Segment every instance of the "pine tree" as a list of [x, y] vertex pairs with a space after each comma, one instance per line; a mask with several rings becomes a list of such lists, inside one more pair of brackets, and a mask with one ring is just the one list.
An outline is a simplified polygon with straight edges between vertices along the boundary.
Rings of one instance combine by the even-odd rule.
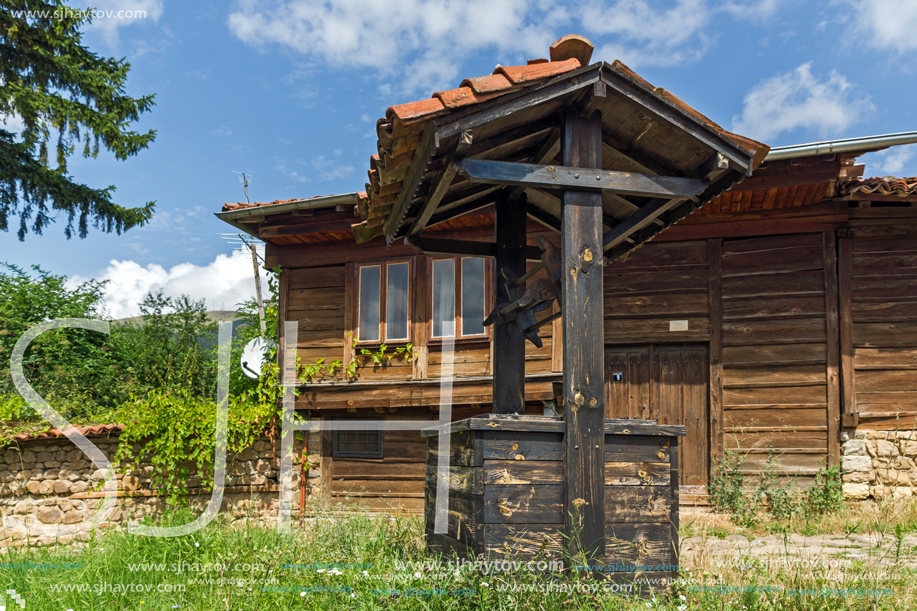
[[38, 235], [60, 212], [68, 217], [64, 233], [69, 240], [76, 230], [81, 238], [86, 237], [89, 224], [104, 232], [120, 232], [147, 222], [153, 214], [154, 201], [132, 209], [113, 203], [114, 186], [96, 189], [75, 181], [67, 172], [67, 158], [80, 146], [84, 157], [97, 157], [101, 146], [122, 161], [148, 146], [156, 136], [154, 129], [142, 134], [131, 130], [131, 124], [154, 105], [154, 94], [132, 99], [124, 89], [130, 66], [125, 59], [102, 57], [83, 46], [80, 28], [91, 21], [91, 13], [68, 7], [60, 0], [0, 0], [0, 118], [19, 117], [24, 125], [21, 135], [10, 133], [0, 121], [0, 229], [7, 231], [11, 216], [19, 218], [18, 236], [21, 241], [30, 230]]

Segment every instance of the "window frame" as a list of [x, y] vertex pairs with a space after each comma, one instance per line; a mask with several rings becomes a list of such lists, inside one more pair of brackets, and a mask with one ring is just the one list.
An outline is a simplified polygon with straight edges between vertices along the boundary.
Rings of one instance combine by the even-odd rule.
[[[485, 317], [493, 307], [493, 259], [489, 257], [482, 257], [470, 255], [458, 255], [456, 256], [430, 256], [428, 264], [428, 287], [427, 291], [428, 306], [427, 335], [429, 344], [440, 344], [446, 340], [454, 339], [456, 343], [490, 341], [492, 337], [492, 325], [484, 327], [484, 334], [463, 335], [462, 304], [462, 261], [467, 258], [479, 258], [484, 260], [484, 307]], [[454, 278], [455, 304], [455, 326], [456, 334], [452, 336], [433, 336], [433, 308], [434, 288], [433, 275], [434, 261], [450, 260], [454, 262], [455, 268]]]
[[[400, 257], [396, 258], [355, 264], [354, 269], [354, 321], [353, 332], [358, 346], [399, 345], [413, 342], [413, 326], [415, 271], [414, 261], [412, 257]], [[407, 338], [386, 340], [387, 326], [387, 307], [388, 269], [389, 265], [404, 264], [408, 264], [407, 281], [407, 310], [406, 314]], [[379, 326], [379, 339], [371, 340], [360, 340], [361, 306], [361, 269], [370, 267], [380, 267]]]
[[[381, 421], [378, 429], [366, 429], [378, 433], [379, 438], [377, 451], [343, 451], [339, 450], [339, 434], [341, 431], [337, 430], [333, 430], [331, 454], [332, 458], [361, 458], [380, 459], [384, 457], [384, 431], [381, 425]], [[363, 432], [361, 431], [344, 431], [347, 432]]]

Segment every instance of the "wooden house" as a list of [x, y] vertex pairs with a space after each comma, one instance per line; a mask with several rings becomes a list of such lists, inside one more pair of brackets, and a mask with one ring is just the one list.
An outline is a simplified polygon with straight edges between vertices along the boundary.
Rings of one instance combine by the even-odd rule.
[[[610, 246], [604, 268], [605, 416], [654, 420], [688, 427], [681, 451], [682, 502], [701, 499], [712, 465], [731, 449], [746, 454], [745, 472], [759, 475], [771, 460], [782, 475], [794, 476], [804, 486], [823, 464], [838, 464], [842, 435], [865, 429], [917, 428], [917, 303], [917, 180], [863, 179], [857, 155], [916, 140], [914, 134], [774, 149], [765, 159], [767, 147], [729, 134], [664, 90], [654, 88], [617, 62], [603, 66], [631, 87], [657, 99], [661, 110], [688, 117], [748, 151], [756, 171], [740, 183], [723, 186], [698, 210], [690, 202], [641, 219], [639, 242], [653, 240], [635, 250]], [[446, 155], [421, 158], [430, 147], [429, 121], [522, 89], [542, 91], [581, 79], [587, 60], [554, 58], [498, 71], [426, 100], [391, 108], [377, 126], [380, 154], [373, 157], [366, 192], [257, 204], [227, 204], [219, 218], [267, 242], [266, 268], [280, 267], [280, 319], [298, 321], [297, 352], [304, 365], [323, 363], [325, 370], [304, 382], [295, 405], [315, 419], [435, 419], [440, 408], [441, 377], [451, 375], [452, 420], [492, 411], [494, 370], [504, 356], [494, 351], [493, 330], [481, 323], [494, 306], [496, 277], [489, 243], [494, 237], [496, 187], [465, 180], [456, 159], [509, 159], [545, 164], [559, 163], [558, 124], [530, 113], [496, 135], [464, 141], [462, 132]], [[424, 500], [424, 443], [418, 431], [339, 431], [323, 433], [308, 453], [321, 455], [321, 501], [330, 505], [355, 499], [365, 506], [422, 511]], [[525, 413], [560, 414], [554, 388], [562, 372], [562, 328], [556, 307], [538, 313], [537, 342], [525, 342]], [[607, 170], [652, 174], [663, 164], [660, 150], [688, 151], [685, 141], [666, 142], [646, 117], [632, 111], [603, 136], [601, 166]], [[536, 266], [539, 240], [559, 244], [558, 196], [549, 189], [520, 185], [527, 218], [526, 258]], [[649, 205], [645, 198], [602, 194], [603, 225], [612, 228]], [[398, 234], [385, 224], [400, 205], [402, 216], [423, 219], [424, 236]], [[411, 198], [424, 189], [440, 206], [412, 208]], [[716, 176], [717, 167], [685, 168], [684, 175]], [[444, 358], [448, 346], [454, 346], [454, 359]], [[734, 162], [719, 158], [722, 171]], [[438, 177], [430, 185], [420, 174]]]

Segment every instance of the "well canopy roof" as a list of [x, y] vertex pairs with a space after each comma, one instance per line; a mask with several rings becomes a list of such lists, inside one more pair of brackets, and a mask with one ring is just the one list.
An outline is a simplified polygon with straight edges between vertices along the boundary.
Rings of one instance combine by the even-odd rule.
[[[357, 211], [363, 222], [353, 227], [359, 242], [384, 234], [388, 241], [418, 235], [425, 228], [491, 204], [500, 185], [484, 183], [467, 172], [468, 159], [533, 164], [557, 164], [560, 157], [561, 116], [564, 109], [572, 106], [584, 114], [602, 111], [602, 170], [649, 176], [704, 180], [697, 193], [669, 201], [657, 214], [650, 214], [649, 207], [659, 208], [657, 197], [622, 194], [609, 188], [602, 193], [605, 230], [621, 226], [644, 207], [644, 219], [628, 234], [608, 247], [617, 256], [645, 241], [746, 176], [761, 163], [769, 148], [759, 142], [728, 132], [666, 90], [654, 87], [619, 61], [588, 64], [593, 46], [581, 36], [566, 36], [551, 46], [551, 60], [538, 59], [521, 66], [498, 66], [491, 75], [465, 79], [458, 88], [435, 93], [431, 98], [390, 107], [377, 123], [378, 153], [371, 157], [365, 194], [358, 199]], [[560, 221], [560, 189], [523, 184], [529, 216], [556, 229]]]

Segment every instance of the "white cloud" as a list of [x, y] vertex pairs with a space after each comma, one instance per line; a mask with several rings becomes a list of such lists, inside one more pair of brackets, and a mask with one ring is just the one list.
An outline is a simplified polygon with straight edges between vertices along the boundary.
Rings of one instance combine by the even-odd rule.
[[[132, 260], [112, 261], [95, 279], [109, 281], [103, 301], [113, 319], [140, 315], [139, 304], [148, 292], [162, 289], [167, 296], [176, 297], [186, 293], [196, 300], [205, 299], [208, 310], [235, 309], [237, 304], [254, 297], [255, 293], [251, 256], [249, 252], [235, 251], [231, 255], [219, 254], [213, 262], [203, 266], [183, 263], [167, 269], [157, 264], [142, 265]], [[73, 286], [89, 279], [74, 275], [68, 282]]]
[[738, 18], [755, 21], [761, 21], [769, 19], [776, 15], [785, 0], [727, 0], [721, 7], [722, 10]]
[[280, 158], [276, 159], [275, 170], [300, 183], [321, 182], [336, 180], [352, 176], [362, 166], [349, 163], [345, 161], [342, 149], [335, 149], [330, 156], [320, 155], [315, 157], [308, 161], [296, 160], [291, 162], [295, 167], [287, 165], [288, 161]]
[[698, 61], [715, 42], [707, 33], [712, 15], [712, 11], [706, 0], [677, 0], [670, 8], [662, 8], [657, 4], [652, 5], [646, 0], [618, 0], [610, 4], [594, 0], [585, 6], [582, 16], [582, 25], [589, 34], [613, 35], [615, 40], [597, 48], [596, 57], [608, 60], [619, 59], [630, 66], [670, 66]]
[[86, 29], [96, 31], [112, 46], [116, 46], [119, 41], [119, 28], [127, 26], [134, 23], [148, 21], [157, 22], [163, 13], [163, 5], [162, 0], [96, 0], [91, 4], [94, 8], [92, 22]]
[[820, 135], [840, 133], [855, 122], [859, 114], [874, 109], [867, 95], [857, 93], [854, 86], [842, 75], [835, 71], [831, 72], [827, 80], [820, 80], [812, 74], [812, 62], [801, 65], [793, 71], [763, 80], [753, 87], [745, 96], [742, 114], [733, 118], [732, 129], [738, 133], [767, 141], [784, 132], [800, 129], [814, 131]]
[[866, 164], [866, 172], [871, 176], [912, 176], [917, 175], [917, 145], [904, 145], [890, 148], [886, 150], [868, 154], [859, 161]]
[[855, 13], [850, 21], [850, 34], [860, 37], [864, 32], [868, 33], [869, 43], [875, 48], [891, 50], [901, 53], [917, 50], [917, 37], [914, 33], [917, 29], [917, 3], [912, 0], [850, 0], [846, 3], [853, 7]]
[[258, 47], [276, 44], [298, 51], [315, 66], [329, 65], [373, 70], [380, 92], [387, 96], [426, 94], [439, 89], [455, 87], [463, 76], [463, 65], [471, 55], [483, 51], [494, 53], [504, 65], [519, 64], [528, 59], [547, 56], [550, 43], [561, 35], [580, 31], [596, 43], [595, 59], [619, 59], [636, 67], [681, 65], [697, 61], [716, 43], [714, 17], [761, 21], [771, 19], [787, 0], [578, 0], [564, 4], [549, 0], [405, 0], [382, 2], [375, 0], [238, 0], [228, 19], [228, 28], [238, 39]]
[[543, 0], [406, 0], [398, 2], [379, 2], [375, 0], [277, 0], [270, 2], [242, 0], [228, 19], [229, 30], [242, 41], [259, 46], [276, 43], [301, 52], [313, 61], [375, 70], [401, 93], [455, 86], [460, 62], [472, 53], [486, 47], [493, 47], [516, 55], [545, 56], [552, 38], [551, 27], [566, 18], [565, 10]]

